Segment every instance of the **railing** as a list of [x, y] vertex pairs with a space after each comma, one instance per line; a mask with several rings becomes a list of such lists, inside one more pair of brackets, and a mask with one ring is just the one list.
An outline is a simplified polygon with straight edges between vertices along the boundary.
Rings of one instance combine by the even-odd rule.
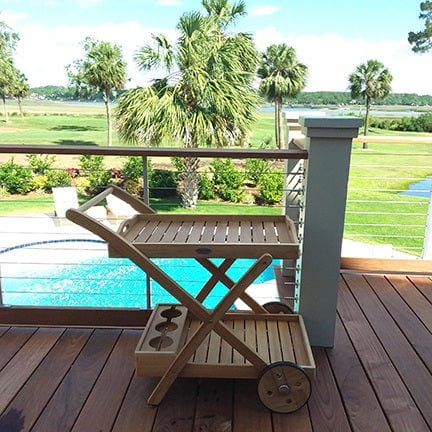
[[[296, 200], [286, 203], [287, 208], [303, 207], [298, 221], [299, 233], [302, 241], [301, 256], [296, 266], [295, 307], [304, 317], [312, 344], [329, 346], [333, 344], [337, 292], [347, 180], [352, 137], [356, 135], [361, 121], [351, 118], [306, 118], [301, 121], [305, 137], [305, 149], [294, 148], [285, 150], [205, 149], [143, 148], [70, 146], [36, 146], [0, 145], [0, 152], [7, 155], [46, 154], [67, 155], [103, 155], [107, 157], [119, 156], [166, 157], [234, 158], [238, 159], [257, 158], [287, 160], [305, 159], [304, 170], [294, 170], [294, 175], [304, 178], [304, 202], [300, 203]], [[29, 217], [15, 217], [11, 226], [2, 229], [0, 262], [7, 263], [4, 257], [13, 256], [14, 273], [21, 275], [26, 271], [34, 278], [34, 267], [42, 257], [42, 250], [48, 251], [55, 272], [60, 271], [57, 265], [70, 262], [71, 258], [61, 258], [60, 251], [70, 253], [70, 246], [81, 245], [76, 255], [81, 271], [87, 267], [82, 264], [83, 255], [90, 259], [98, 255], [104, 246], [95, 238], [62, 219], [38, 215], [38, 222], [46, 223], [41, 235], [34, 236], [29, 228], [35, 225], [36, 220]], [[137, 290], [139, 299], [135, 307], [144, 308], [150, 305], [145, 300], [146, 286], [138, 275], [140, 286]], [[335, 164], [341, 168], [335, 174], [332, 169]], [[283, 211], [271, 207], [265, 211]], [[55, 288], [55, 280], [50, 280], [50, 286]], [[107, 223], [116, 222], [108, 216]], [[83, 279], [86, 283], [91, 275], [87, 275]], [[1, 270], [3, 281], [5, 276], [3, 267]], [[8, 303], [3, 292], [3, 303]], [[52, 304], [58, 304], [54, 295]], [[70, 292], [76, 290], [77, 286], [72, 286]], [[107, 265], [117, 268], [114, 262]], [[110, 279], [118, 279], [114, 273]], [[114, 290], [111, 299], [117, 295]], [[1, 220], [7, 223], [7, 217]], [[17, 241], [19, 235], [24, 237]], [[92, 267], [91, 261], [87, 268]]]
[[[356, 247], [358, 256], [414, 259], [419, 257], [431, 259], [424, 247], [428, 236], [425, 230], [431, 191], [432, 181], [427, 181], [432, 172], [432, 137], [394, 137], [370, 136], [365, 138], [358, 138], [353, 146], [344, 235], [346, 239], [355, 241], [354, 246], [347, 241], [345, 254], [350, 255], [350, 249]], [[368, 141], [368, 149], [363, 149], [362, 141]]]

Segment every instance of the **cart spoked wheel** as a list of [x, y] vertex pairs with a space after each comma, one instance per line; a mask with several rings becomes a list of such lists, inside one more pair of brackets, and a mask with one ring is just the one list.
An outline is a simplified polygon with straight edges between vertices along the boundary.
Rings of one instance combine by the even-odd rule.
[[311, 392], [311, 383], [304, 370], [297, 365], [293, 363], [285, 361], [281, 361], [270, 364], [264, 368], [260, 375], [258, 386], [258, 394], [261, 401], [266, 407], [275, 412], [282, 413], [290, 413], [299, 409], [305, 405], [309, 399]]
[[271, 301], [273, 302], [268, 302], [264, 304], [263, 305], [264, 309], [268, 312], [272, 314], [280, 314], [278, 313], [287, 314], [292, 314], [294, 313], [290, 306], [284, 303], [277, 301]]

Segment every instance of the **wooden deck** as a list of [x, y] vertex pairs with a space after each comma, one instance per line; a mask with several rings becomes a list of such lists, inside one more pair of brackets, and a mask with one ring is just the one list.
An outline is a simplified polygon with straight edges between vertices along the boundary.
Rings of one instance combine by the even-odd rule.
[[341, 275], [335, 348], [331, 349], [313, 348], [318, 373], [308, 405], [294, 414], [272, 414], [259, 403], [255, 380], [197, 379], [178, 379], [158, 408], [147, 407], [145, 400], [155, 385], [156, 379], [137, 378], [134, 373], [133, 352], [140, 335], [141, 330], [106, 328], [0, 327], [0, 432], [38, 431], [44, 432], [153, 431], [216, 431], [225, 432], [258, 431], [262, 432], [389, 431], [432, 431], [432, 279], [426, 276], [378, 275], [345, 272]]

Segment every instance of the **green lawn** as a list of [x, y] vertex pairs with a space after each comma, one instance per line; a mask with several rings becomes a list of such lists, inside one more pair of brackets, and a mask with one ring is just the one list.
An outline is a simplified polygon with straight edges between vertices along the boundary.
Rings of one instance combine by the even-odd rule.
[[[398, 192], [407, 188], [409, 184], [432, 174], [432, 145], [409, 142], [411, 136], [421, 136], [426, 134], [398, 133], [397, 135], [406, 136], [406, 143], [390, 144], [370, 142], [368, 150], [362, 150], [362, 143], [355, 143], [353, 147], [346, 218], [345, 237], [360, 241], [385, 244], [390, 243], [398, 249], [413, 252], [412, 247], [417, 248], [416, 253], [420, 253], [422, 246], [428, 199], [403, 196]], [[49, 144], [57, 145], [74, 144], [103, 145], [106, 141], [106, 123], [103, 105], [84, 104], [66, 104], [46, 102], [42, 103], [26, 102], [25, 111], [29, 114], [22, 118], [13, 114], [8, 123], [0, 122], [0, 143]], [[38, 196], [33, 194], [27, 197], [12, 198], [8, 197], [0, 199], [0, 215], [26, 212], [51, 212], [53, 207], [50, 196]], [[252, 205], [240, 205], [212, 202], [200, 202], [194, 213], [280, 213], [280, 208], [276, 207], [269, 208]], [[251, 146], [257, 147], [274, 135], [274, 120], [273, 113], [260, 113], [251, 136]], [[169, 211], [186, 212], [177, 202], [153, 200], [153, 205], [160, 213]], [[65, 159], [59, 158], [58, 166], [77, 166], [77, 157], [71, 157]], [[106, 165], [110, 167], [119, 167], [122, 161], [117, 158], [106, 158]], [[370, 135], [395, 135], [388, 131], [372, 130]], [[113, 145], [120, 145], [115, 133]], [[25, 156], [17, 156], [16, 161], [25, 160]], [[7, 156], [0, 154], [0, 162]], [[9, 107], [14, 103], [8, 101]]]

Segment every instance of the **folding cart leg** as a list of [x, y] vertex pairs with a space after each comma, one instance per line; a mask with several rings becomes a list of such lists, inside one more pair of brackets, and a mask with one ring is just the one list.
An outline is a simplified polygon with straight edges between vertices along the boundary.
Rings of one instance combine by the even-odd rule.
[[231, 289], [223, 298], [211, 314], [200, 304], [201, 311], [200, 315], [204, 317], [203, 321], [198, 329], [192, 337], [184, 346], [169, 367], [158, 383], [148, 400], [149, 405], [158, 405], [161, 401], [172, 384], [186, 364], [188, 360], [207, 336], [213, 329], [224, 339], [257, 367], [257, 373], [264, 368], [267, 364], [256, 352], [251, 349], [242, 341], [241, 341], [220, 321], [233, 303], [256, 278], [260, 274], [268, 267], [272, 260], [272, 255], [265, 254], [255, 262], [243, 276]]
[[[233, 259], [225, 259], [222, 264], [218, 267], [213, 262], [206, 258], [201, 258], [196, 260], [213, 275], [212, 276], [198, 294], [196, 298], [202, 303], [207, 296], [218, 282], [222, 282], [227, 288], [231, 289], [235, 283], [226, 273], [226, 272], [235, 260]], [[256, 313], [270, 313], [245, 292], [244, 292], [238, 297]]]

